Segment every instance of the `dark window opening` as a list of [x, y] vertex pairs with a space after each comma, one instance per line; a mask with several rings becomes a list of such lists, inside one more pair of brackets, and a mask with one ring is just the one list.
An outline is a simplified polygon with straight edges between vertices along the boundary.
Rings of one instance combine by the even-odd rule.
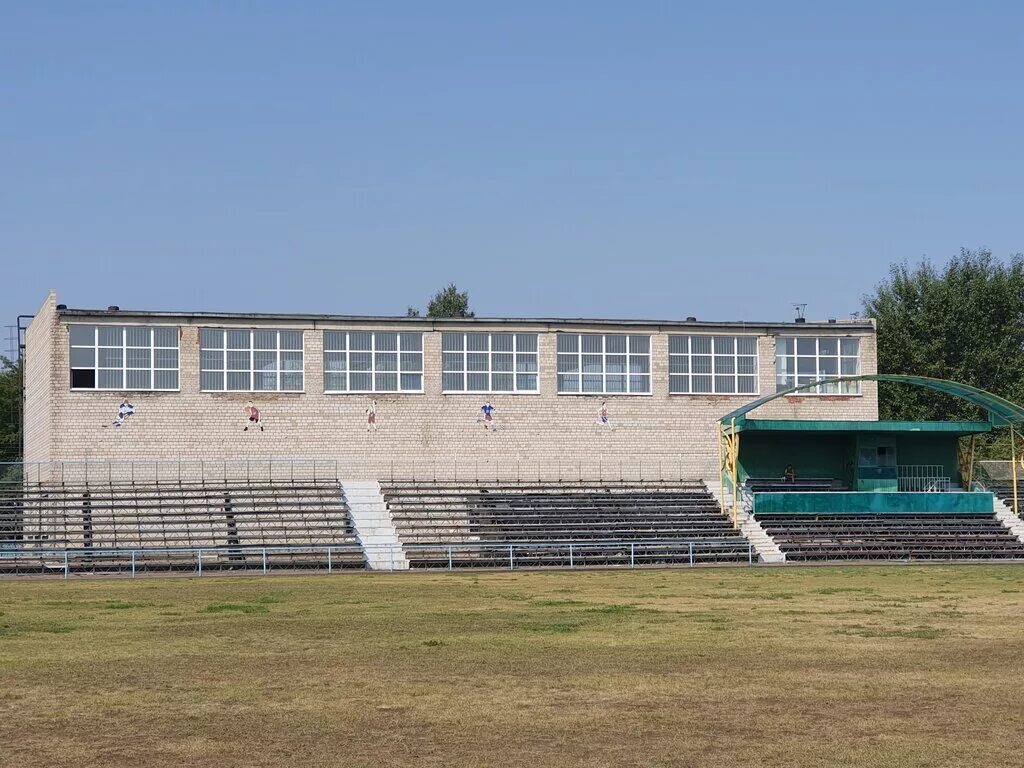
[[73, 369], [71, 372], [71, 387], [75, 389], [92, 389], [96, 388], [96, 373], [94, 369]]

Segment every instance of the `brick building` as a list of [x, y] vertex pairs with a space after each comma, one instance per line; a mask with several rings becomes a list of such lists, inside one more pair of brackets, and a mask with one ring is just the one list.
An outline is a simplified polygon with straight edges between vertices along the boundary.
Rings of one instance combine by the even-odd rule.
[[[345, 477], [429, 476], [568, 477], [623, 474], [696, 478], [714, 476], [717, 457], [716, 419], [742, 403], [784, 387], [821, 378], [877, 372], [875, 327], [867, 320], [794, 323], [483, 318], [451, 319], [85, 310], [66, 308], [50, 293], [26, 334], [25, 461], [261, 460], [280, 457], [336, 461]], [[877, 419], [876, 383], [853, 382], [774, 400], [758, 416], [794, 419]]]

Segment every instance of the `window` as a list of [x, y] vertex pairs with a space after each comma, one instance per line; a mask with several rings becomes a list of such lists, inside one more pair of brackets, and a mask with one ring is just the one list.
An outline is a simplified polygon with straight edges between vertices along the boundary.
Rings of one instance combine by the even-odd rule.
[[303, 332], [298, 330], [214, 329], [200, 329], [200, 390], [205, 391], [273, 391], [302, 392], [304, 385]]
[[558, 333], [557, 338], [557, 388], [559, 393], [646, 394], [651, 392], [650, 373], [650, 336], [614, 334], [578, 334]]
[[758, 394], [758, 380], [757, 338], [753, 336], [673, 336], [669, 337], [669, 393], [711, 394]]
[[444, 392], [538, 392], [538, 335], [529, 333], [444, 332], [442, 336], [442, 388]]
[[179, 390], [178, 327], [108, 326], [69, 325], [71, 389], [123, 390]]
[[873, 446], [860, 448], [859, 468], [884, 469], [894, 469], [897, 467], [896, 460], [896, 451], [890, 446]]
[[[858, 375], [860, 371], [859, 362], [859, 339], [834, 337], [778, 337], [776, 352], [776, 367], [777, 391], [811, 383], [817, 380]], [[805, 390], [797, 394], [815, 395], [842, 394], [860, 394], [860, 381], [827, 384]]]
[[367, 331], [324, 331], [324, 387], [326, 392], [422, 392], [423, 374], [422, 333], [375, 332]]

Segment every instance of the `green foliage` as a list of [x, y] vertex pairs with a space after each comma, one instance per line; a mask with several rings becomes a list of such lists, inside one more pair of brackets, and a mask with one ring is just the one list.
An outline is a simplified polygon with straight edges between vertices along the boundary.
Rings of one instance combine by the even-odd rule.
[[[21, 384], [20, 363], [13, 362], [0, 355], [0, 462], [21, 461]], [[0, 468], [1, 475], [4, 469]]]
[[459, 292], [455, 284], [451, 283], [443, 289], [437, 292], [430, 301], [427, 308], [427, 317], [436, 318], [473, 317], [474, 313], [469, 309], [469, 296], [467, 291]]
[[[866, 314], [878, 323], [878, 372], [908, 374], [956, 380], [990, 391], [1017, 403], [1024, 402], [1024, 254], [1012, 255], [1006, 263], [994, 258], [989, 250], [963, 250], [941, 269], [926, 259], [912, 267], [905, 263], [892, 266], [887, 280], [877, 286], [874, 293], [863, 298]], [[987, 415], [965, 401], [927, 389], [880, 382], [879, 418], [912, 420], [984, 419]]]

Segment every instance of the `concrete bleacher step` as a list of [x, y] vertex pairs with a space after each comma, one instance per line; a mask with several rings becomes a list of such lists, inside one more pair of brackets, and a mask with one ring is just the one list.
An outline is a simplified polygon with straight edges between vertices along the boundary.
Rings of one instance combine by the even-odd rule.
[[1024, 543], [1024, 520], [1014, 514], [1012, 507], [1012, 499], [1008, 504], [999, 498], [999, 496], [993, 495], [993, 507], [996, 518], [1001, 524], [1005, 528], [1022, 543]]
[[341, 484], [355, 528], [356, 534], [364, 550], [368, 568], [375, 570], [409, 570], [409, 562], [389, 512], [379, 484], [376, 480], [342, 480]]
[[[739, 516], [739, 532], [752, 544], [760, 562], [767, 563], [782, 563], [786, 562], [786, 556], [773, 537], [768, 534], [757, 520], [746, 510], [741, 509]], [[724, 515], [728, 516], [728, 510], [732, 509], [733, 498], [731, 493], [718, 482], [705, 480], [704, 483], [718, 504]]]

